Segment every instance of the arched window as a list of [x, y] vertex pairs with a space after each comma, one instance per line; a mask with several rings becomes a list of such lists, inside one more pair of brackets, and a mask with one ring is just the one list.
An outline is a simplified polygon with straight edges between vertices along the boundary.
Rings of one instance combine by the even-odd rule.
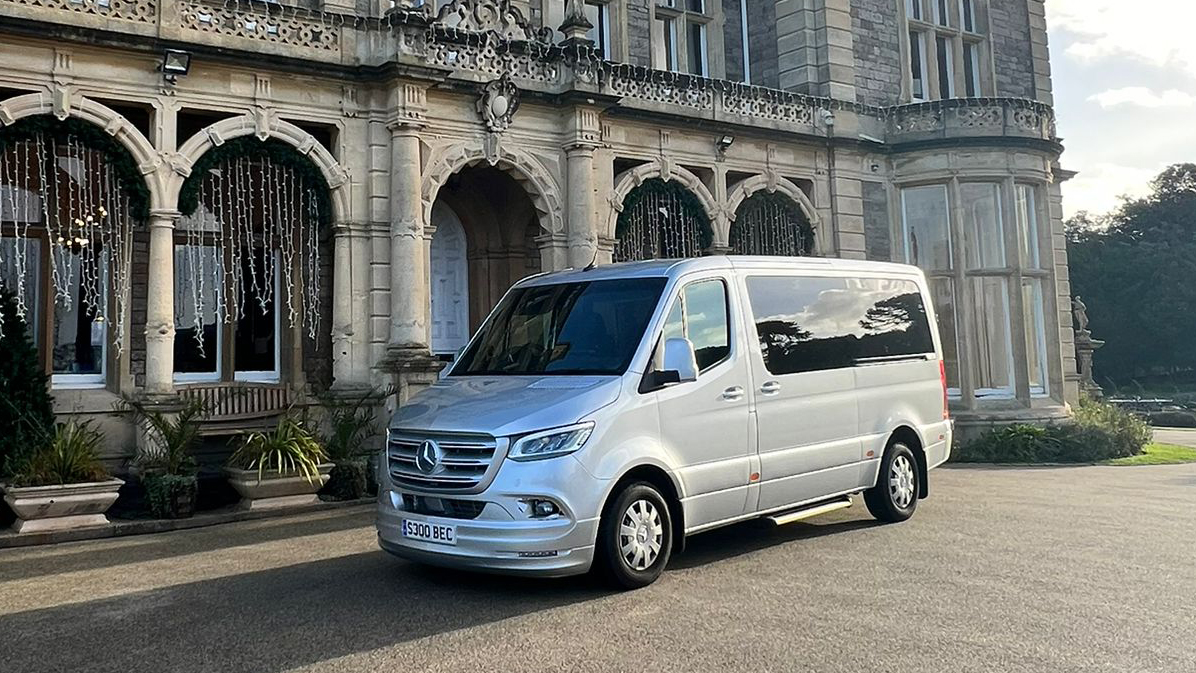
[[300, 345], [288, 342], [291, 335], [318, 338], [323, 281], [321, 227], [330, 221], [328, 186], [313, 163], [282, 141], [242, 136], [207, 152], [199, 161], [182, 190], [179, 207], [185, 215], [177, 228], [175, 244], [175, 381], [232, 381], [279, 382], [285, 365], [282, 354]]
[[619, 216], [616, 229], [617, 244], [613, 256], [614, 262], [651, 259], [666, 259], [700, 256], [712, 244], [712, 231], [709, 219], [699, 200], [680, 183], [654, 178], [647, 180], [630, 192], [623, 202], [623, 209]]
[[783, 194], [759, 191], [742, 202], [737, 210], [735, 219], [731, 226], [729, 242], [732, 254], [756, 255], [806, 256], [813, 252], [814, 230], [805, 215], [791, 198]]
[[23, 119], [0, 131], [0, 281], [18, 294], [18, 309], [28, 324], [46, 370], [55, 386], [103, 386], [125, 342], [130, 295], [135, 223], [148, 213], [148, 191], [129, 152], [101, 129], [79, 119], [39, 116]]

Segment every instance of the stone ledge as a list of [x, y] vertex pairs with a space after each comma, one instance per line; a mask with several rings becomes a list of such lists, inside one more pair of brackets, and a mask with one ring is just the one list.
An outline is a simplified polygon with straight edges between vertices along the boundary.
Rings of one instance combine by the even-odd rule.
[[119, 537], [184, 530], [242, 521], [272, 518], [329, 510], [372, 507], [375, 502], [372, 498], [340, 502], [328, 501], [276, 510], [240, 510], [237, 505], [201, 513], [187, 519], [165, 520], [158, 519], [136, 520], [113, 520], [109, 525], [72, 530], [18, 535], [6, 530], [0, 534], [0, 549]]

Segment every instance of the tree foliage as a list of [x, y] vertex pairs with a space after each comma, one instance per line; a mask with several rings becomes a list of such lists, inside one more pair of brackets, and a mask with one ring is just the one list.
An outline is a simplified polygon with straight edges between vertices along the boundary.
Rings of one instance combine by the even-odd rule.
[[1107, 342], [1096, 354], [1094, 367], [1099, 380], [1111, 379], [1120, 383], [1147, 377], [1187, 376], [1196, 371], [1196, 259], [1196, 164], [1178, 164], [1167, 169], [1152, 182], [1152, 193], [1140, 199], [1126, 200], [1118, 210], [1104, 217], [1081, 213], [1068, 221], [1069, 263], [1073, 295], [1081, 296], [1087, 306], [1093, 337]]
[[30, 339], [26, 323], [17, 314], [17, 302], [14, 294], [0, 284], [0, 430], [0, 481], [10, 477], [23, 466], [37, 450], [49, 444], [55, 433], [55, 424], [51, 397], [48, 392], [48, 378], [42, 369], [35, 346]]

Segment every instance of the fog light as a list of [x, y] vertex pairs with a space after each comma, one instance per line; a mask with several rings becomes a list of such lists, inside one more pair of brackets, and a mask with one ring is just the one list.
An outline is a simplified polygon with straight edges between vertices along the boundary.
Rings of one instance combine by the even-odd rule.
[[560, 507], [552, 500], [541, 498], [526, 498], [519, 501], [525, 506], [525, 513], [534, 518], [547, 518], [562, 514]]

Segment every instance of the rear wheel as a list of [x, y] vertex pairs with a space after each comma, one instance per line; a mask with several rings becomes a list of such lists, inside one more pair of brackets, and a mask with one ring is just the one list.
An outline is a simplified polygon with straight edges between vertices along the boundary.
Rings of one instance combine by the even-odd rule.
[[651, 584], [660, 576], [668, 562], [672, 546], [672, 525], [668, 507], [663, 497], [655, 487], [645, 482], [636, 482], [623, 489], [606, 508], [601, 521], [597, 542], [596, 559], [602, 572], [611, 583], [622, 589], [635, 589]]
[[908, 445], [898, 441], [891, 444], [886, 451], [881, 463], [877, 484], [864, 493], [864, 500], [868, 510], [877, 519], [887, 522], [900, 522], [909, 519], [915, 512], [920, 491], [920, 481], [916, 458]]

